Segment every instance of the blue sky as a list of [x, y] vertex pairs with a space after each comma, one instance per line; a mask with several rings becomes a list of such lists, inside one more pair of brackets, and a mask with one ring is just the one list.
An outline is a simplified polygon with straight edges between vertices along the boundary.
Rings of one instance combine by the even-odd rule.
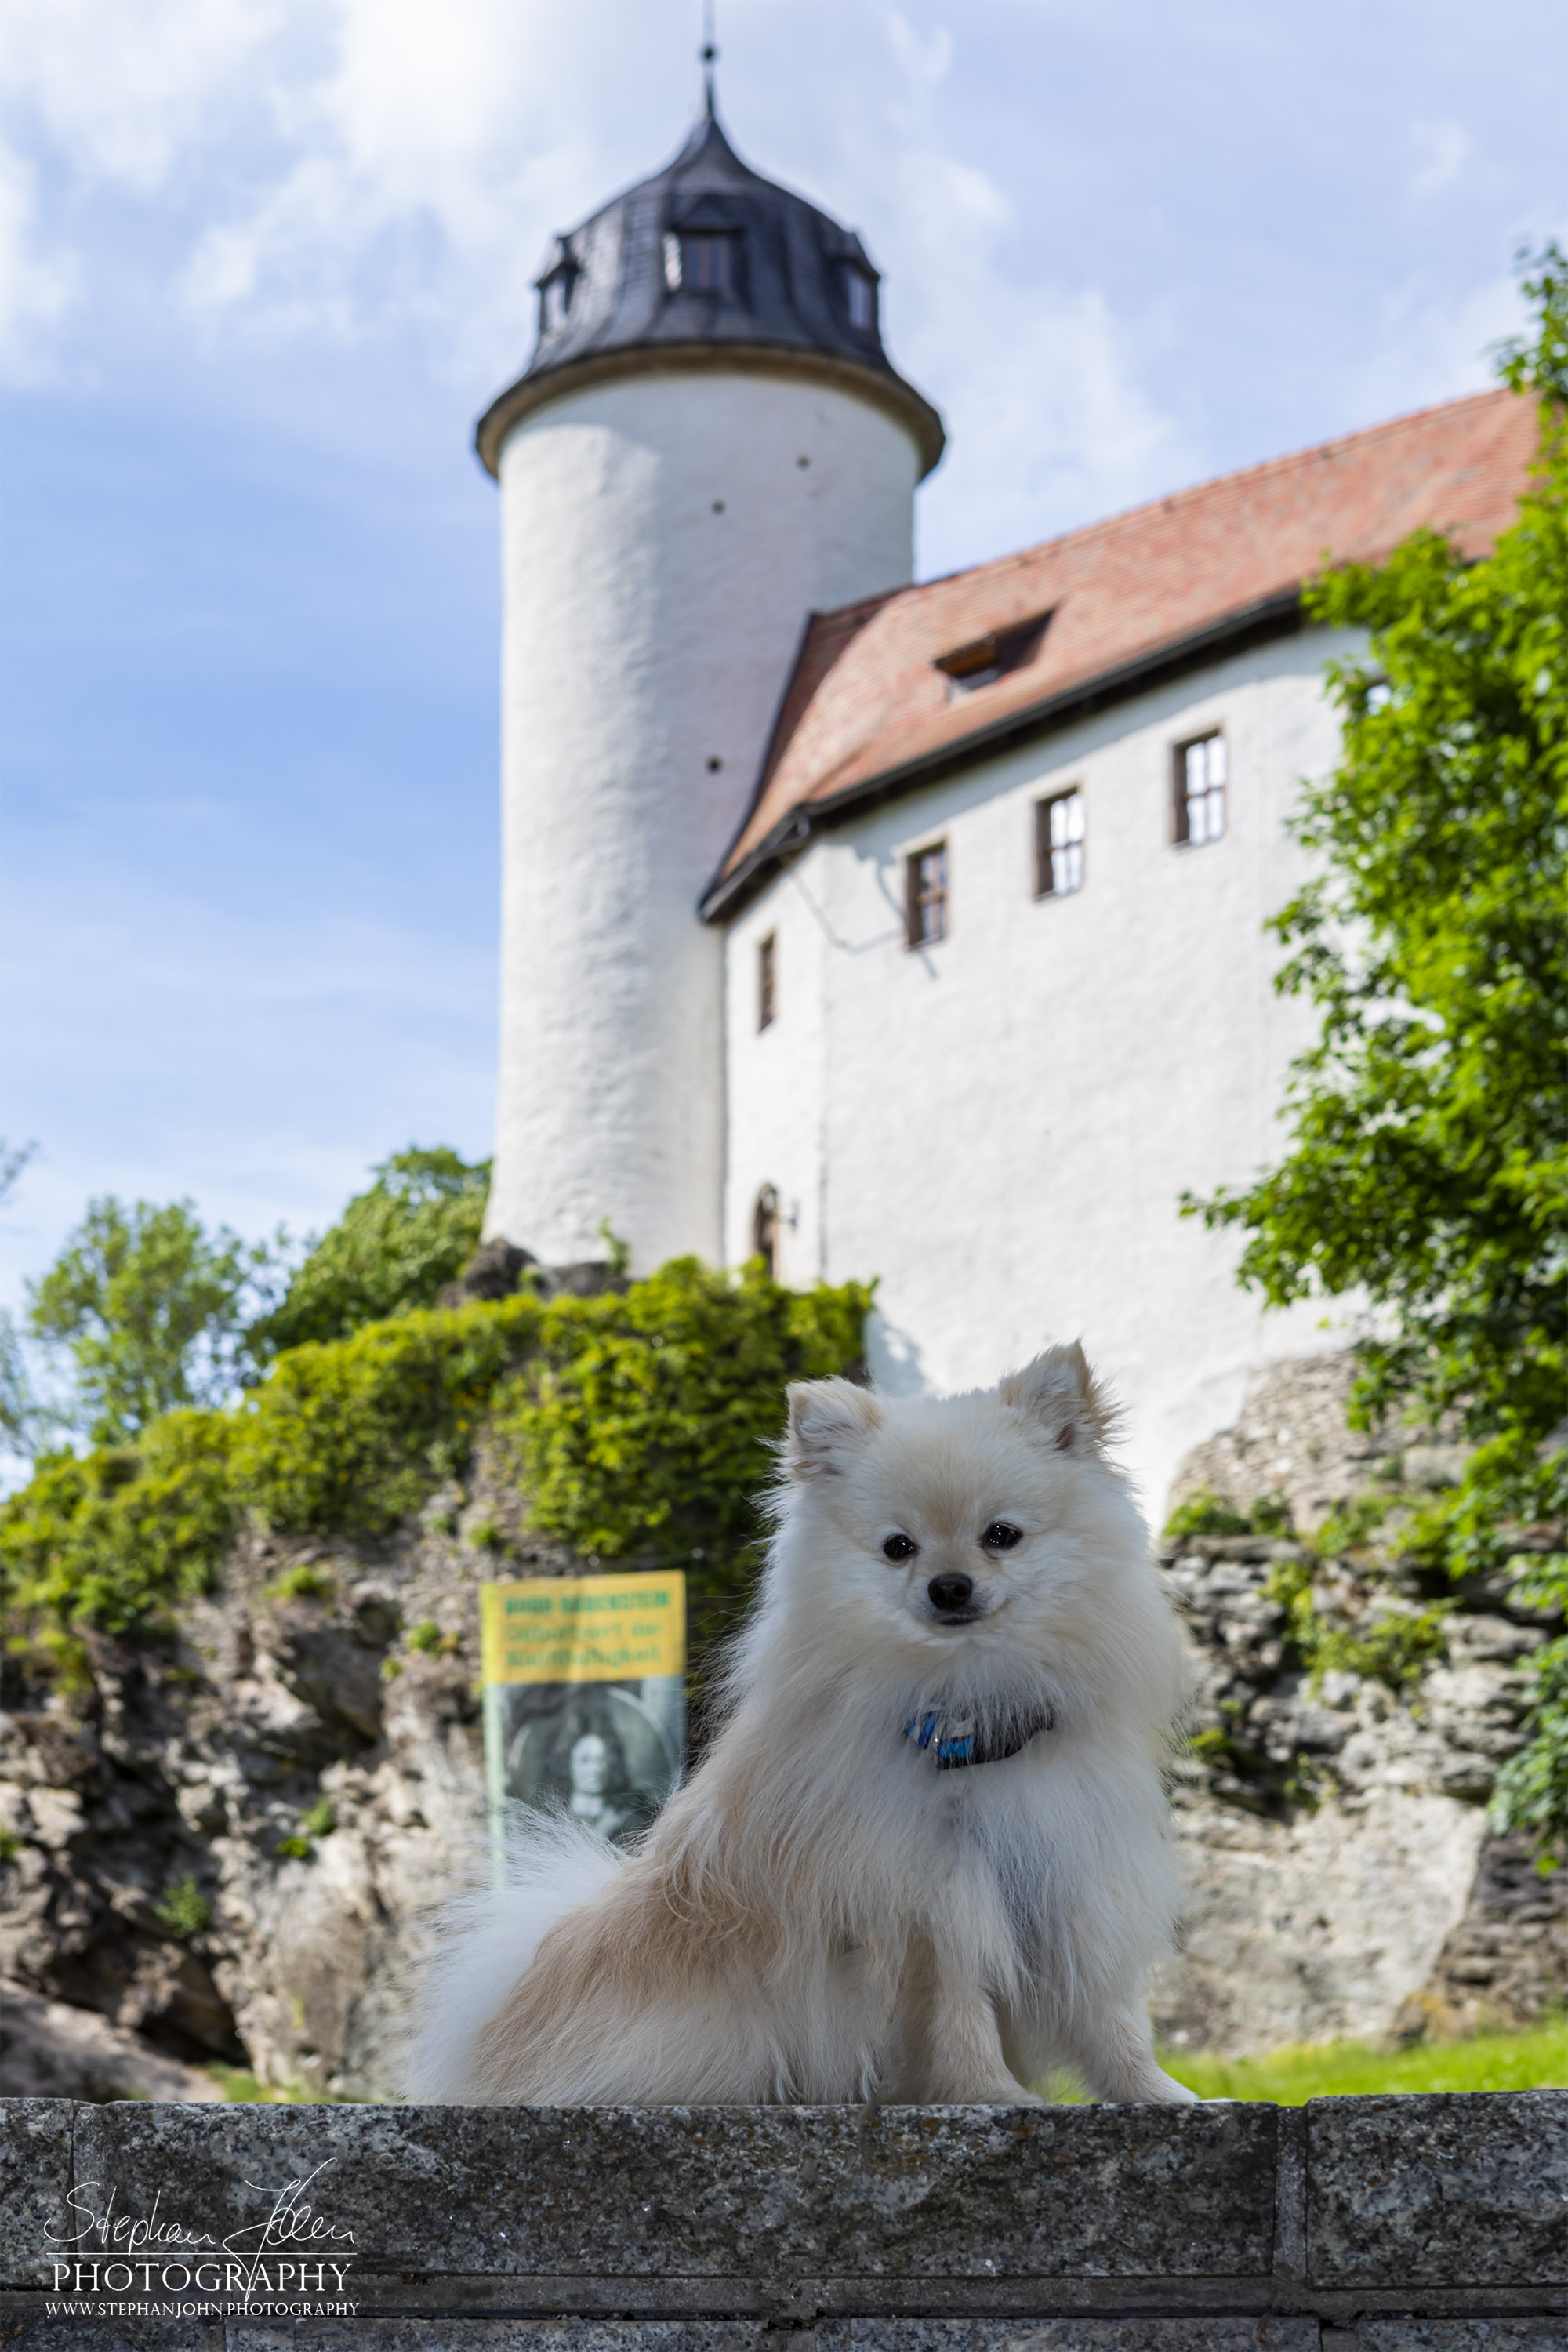
[[[0, 1302], [47, 1263], [91, 1193], [182, 1197], [248, 1234], [327, 1223], [373, 1160], [414, 1139], [488, 1150], [492, 1118], [497, 870], [497, 511], [468, 445], [472, 418], [528, 356], [534, 272], [547, 239], [678, 146], [695, 104], [698, 0], [9, 0], [0, 158], [0, 328], [4, 373], [4, 1133], [40, 1150], [0, 1218]], [[984, 558], [1163, 490], [1483, 384], [1486, 345], [1515, 325], [1514, 247], [1568, 228], [1568, 7], [1550, 0], [720, 0], [721, 105], [742, 153], [860, 227], [882, 269], [894, 356], [946, 412], [952, 455], [921, 496], [922, 573]]]

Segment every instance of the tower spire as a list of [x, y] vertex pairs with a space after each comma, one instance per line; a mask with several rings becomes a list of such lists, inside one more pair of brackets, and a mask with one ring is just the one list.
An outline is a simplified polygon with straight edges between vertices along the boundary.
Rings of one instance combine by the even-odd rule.
[[699, 55], [703, 70], [705, 111], [710, 120], [716, 120], [715, 70], [720, 53], [715, 39], [715, 0], [703, 0], [703, 40]]

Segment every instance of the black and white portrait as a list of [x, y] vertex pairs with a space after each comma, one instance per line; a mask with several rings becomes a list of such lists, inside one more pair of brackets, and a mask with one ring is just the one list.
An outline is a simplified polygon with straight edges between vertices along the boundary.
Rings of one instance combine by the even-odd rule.
[[504, 1801], [560, 1811], [613, 1843], [629, 1844], [648, 1826], [679, 1779], [684, 1743], [684, 1689], [679, 1677], [660, 1676], [632, 1683], [522, 1684], [491, 1686], [486, 1699], [498, 1717], [490, 1734], [499, 1750]]

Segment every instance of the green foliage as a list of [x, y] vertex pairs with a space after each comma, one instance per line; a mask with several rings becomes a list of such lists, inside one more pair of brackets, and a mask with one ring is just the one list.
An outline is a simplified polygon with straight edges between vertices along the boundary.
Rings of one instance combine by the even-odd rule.
[[233, 1417], [214, 1412], [181, 1411], [152, 1423], [135, 1447], [99, 1449], [84, 1458], [60, 1452], [42, 1457], [28, 1485], [0, 1505], [0, 1584], [16, 1642], [35, 1641], [69, 1667], [75, 1659], [74, 1629], [86, 1624], [117, 1635], [164, 1622], [171, 1601], [206, 1590], [237, 1521], [229, 1472]]
[[1250, 1532], [1248, 1518], [1207, 1486], [1196, 1488], [1184, 1499], [1171, 1514], [1163, 1531], [1163, 1541], [1173, 1546], [1194, 1537], [1227, 1538]]
[[1192, 1754], [1204, 1761], [1216, 1761], [1231, 1752], [1233, 1742], [1230, 1733], [1223, 1727], [1212, 1727], [1193, 1734], [1188, 1744]]
[[128, 1444], [159, 1416], [183, 1407], [217, 1402], [234, 1388], [243, 1359], [242, 1326], [257, 1285], [272, 1260], [267, 1244], [247, 1245], [225, 1227], [207, 1234], [189, 1202], [157, 1206], [142, 1201], [127, 1207], [110, 1195], [90, 1202], [86, 1216], [50, 1270], [29, 1287], [28, 1326], [39, 1339], [65, 1352], [72, 1361], [80, 1422], [97, 1444]]
[[300, 1817], [300, 1829], [309, 1839], [319, 1839], [331, 1834], [337, 1827], [335, 1809], [331, 1800], [323, 1796]]
[[285, 1571], [266, 1588], [265, 1598], [284, 1601], [299, 1598], [316, 1598], [326, 1601], [333, 1597], [336, 1588], [332, 1574], [309, 1563], [300, 1563]]
[[443, 1633], [435, 1620], [425, 1620], [407, 1634], [407, 1646], [417, 1653], [452, 1654], [458, 1648], [458, 1636], [454, 1633]]
[[252, 1325], [247, 1338], [258, 1362], [265, 1363], [285, 1349], [341, 1339], [370, 1323], [434, 1306], [439, 1287], [457, 1277], [478, 1244], [489, 1178], [489, 1161], [468, 1163], [448, 1148], [410, 1148], [378, 1165], [373, 1185], [351, 1200], [339, 1223], [316, 1243], [293, 1275], [281, 1303]]
[[501, 1301], [449, 1310], [415, 1311], [364, 1328], [338, 1342], [301, 1345], [279, 1359], [267, 1380], [246, 1398], [235, 1417], [234, 1480], [236, 1495], [270, 1528], [377, 1534], [414, 1512], [445, 1479], [464, 1475], [496, 1384], [528, 1355], [536, 1342], [542, 1310], [531, 1295]]
[[[1291, 1150], [1253, 1185], [1184, 1207], [1247, 1235], [1240, 1273], [1271, 1304], [1361, 1290], [1380, 1311], [1381, 1335], [1363, 1344], [1352, 1417], [1363, 1426], [1406, 1396], [1483, 1442], [1458, 1488], [1421, 1515], [1411, 1546], [1459, 1576], [1507, 1560], [1512, 1529], [1545, 1517], [1568, 1478], [1557, 1431], [1568, 1380], [1568, 258], [1550, 246], [1525, 281], [1537, 329], [1501, 355], [1504, 381], [1540, 405], [1537, 469], [1514, 522], [1480, 562], [1430, 530], [1414, 534], [1378, 569], [1349, 564], [1316, 583], [1308, 608], [1318, 621], [1371, 631], [1369, 656], [1329, 667], [1344, 723], [1342, 758], [1331, 777], [1306, 784], [1296, 830], [1320, 873], [1272, 924], [1291, 954], [1278, 984], [1310, 998], [1321, 1016], [1318, 1043], [1295, 1064], [1287, 1099]], [[1568, 1822], [1568, 1788], [1552, 1759], [1568, 1740], [1563, 1688], [1549, 1667], [1538, 1675], [1532, 1748], [1510, 1769], [1503, 1813], [1542, 1835]]]
[[[1490, 1806], [1491, 1825], [1499, 1832], [1521, 1831], [1535, 1842], [1545, 1863], [1551, 1860], [1550, 1848], [1568, 1821], [1568, 1635], [1560, 1634], [1536, 1653], [1529, 1666], [1529, 1703], [1525, 1721], [1527, 1745], [1505, 1763], [1499, 1774]], [[1543, 1557], [1526, 1567], [1519, 1580], [1518, 1597], [1530, 1605], [1568, 1619], [1568, 1557]]]
[[1287, 1612], [1289, 1643], [1315, 1681], [1329, 1671], [1352, 1673], [1381, 1682], [1397, 1693], [1417, 1680], [1444, 1650], [1446, 1619], [1453, 1604], [1440, 1603], [1418, 1613], [1388, 1606], [1360, 1635], [1323, 1617], [1313, 1601], [1316, 1557], [1278, 1563], [1264, 1584], [1265, 1596]]
[[1482, 2093], [1568, 2086], [1568, 2021], [1559, 2017], [1521, 2032], [1389, 2049], [1355, 2042], [1290, 2045], [1251, 2059], [1164, 2051], [1161, 2062], [1174, 2077], [1203, 2097], [1299, 2105], [1315, 2097], [1396, 2094]]
[[[769, 1282], [756, 1263], [737, 1279], [679, 1260], [619, 1295], [540, 1302], [530, 1294], [453, 1310], [412, 1311], [331, 1343], [305, 1344], [280, 1357], [265, 1381], [227, 1412], [179, 1412], [151, 1423], [134, 1445], [44, 1457], [28, 1486], [0, 1507], [0, 1558], [14, 1633], [72, 1660], [84, 1624], [120, 1633], [155, 1628], [181, 1596], [205, 1589], [244, 1515], [281, 1532], [378, 1534], [416, 1513], [440, 1486], [468, 1472], [481, 1436], [513, 1464], [541, 1529], [605, 1560], [666, 1559], [688, 1569], [696, 1654], [731, 1620], [749, 1581], [760, 1525], [754, 1497], [771, 1472], [767, 1445], [783, 1433], [784, 1383], [844, 1370], [858, 1358], [869, 1292], [857, 1284], [795, 1294]], [[331, 1594], [331, 1574], [307, 1562], [284, 1572], [269, 1590], [275, 1597]], [[409, 1637], [413, 1649], [454, 1647], [432, 1624]]]
[[206, 2064], [204, 2071], [217, 2084], [226, 2102], [268, 2104], [341, 2104], [332, 2095], [295, 2082], [286, 2087], [263, 2084], [253, 2072], [213, 2062]]
[[7, 1825], [0, 1824], [0, 1866], [16, 1859], [21, 1851], [22, 1842], [18, 1834]]
[[184, 1940], [204, 1934], [212, 1924], [212, 1908], [193, 1876], [188, 1876], [177, 1884], [170, 1886], [157, 1907], [156, 1916], [171, 1935]]
[[674, 1261], [623, 1294], [551, 1302], [541, 1317], [538, 1360], [514, 1386], [498, 1418], [498, 1433], [514, 1447], [536, 1525], [585, 1556], [614, 1561], [663, 1560], [686, 1569], [694, 1662], [732, 1624], [750, 1590], [762, 1526], [756, 1497], [773, 1472], [769, 1448], [783, 1434], [785, 1383], [842, 1371], [858, 1359], [871, 1292], [858, 1283], [796, 1293], [772, 1283], [756, 1259], [734, 1280], [689, 1258]]
[[1193, 1490], [1172, 1513], [1163, 1531], [1162, 1541], [1170, 1547], [1201, 1537], [1225, 1538], [1247, 1535], [1283, 1537], [1290, 1532], [1290, 1512], [1287, 1499], [1279, 1494], [1257, 1496], [1248, 1511], [1238, 1510], [1229, 1497], [1221, 1496], [1206, 1486]]
[[274, 1851], [279, 1857], [287, 1859], [306, 1860], [310, 1858], [313, 1850], [310, 1840], [305, 1835], [291, 1832], [277, 1842]]
[[1312, 1533], [1311, 1549], [1321, 1558], [1343, 1557], [1364, 1549], [1384, 1523], [1394, 1505], [1394, 1497], [1363, 1494], [1348, 1499]]
[[1350, 1672], [1382, 1683], [1396, 1692], [1415, 1682], [1442, 1654], [1446, 1641], [1445, 1622], [1450, 1605], [1439, 1603], [1419, 1613], [1391, 1610], [1373, 1619], [1365, 1633], [1357, 1636], [1345, 1628], [1314, 1622], [1302, 1653], [1316, 1677], [1328, 1671]]

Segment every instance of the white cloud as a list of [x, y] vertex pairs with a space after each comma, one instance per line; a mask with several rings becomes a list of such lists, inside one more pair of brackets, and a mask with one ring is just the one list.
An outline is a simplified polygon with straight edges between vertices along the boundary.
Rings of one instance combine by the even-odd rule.
[[164, 184], [183, 153], [222, 139], [233, 120], [266, 99], [266, 76], [258, 70], [261, 53], [290, 20], [306, 16], [306, 0], [8, 0], [5, 62], [0, 69], [0, 90], [9, 110], [34, 121], [77, 174], [147, 194]]
[[68, 308], [77, 291], [79, 273], [73, 256], [42, 250], [37, 238], [36, 174], [30, 163], [0, 143], [0, 367], [14, 379], [24, 379], [42, 373], [47, 331]]
[[946, 35], [924, 37], [896, 7], [878, 12], [887, 51], [870, 79], [887, 90], [877, 119], [847, 114], [829, 180], [837, 208], [853, 216], [873, 213], [885, 225], [877, 255], [890, 281], [895, 358], [946, 411], [954, 436], [942, 469], [921, 496], [921, 570], [942, 572], [1134, 502], [1199, 465], [1172, 415], [1149, 394], [1145, 374], [1164, 337], [1160, 320], [1119, 320], [1099, 289], [1041, 273], [1022, 283], [1009, 245], [1019, 226], [1015, 204], [999, 180], [974, 160], [956, 152], [940, 121], [939, 94], [952, 55]]
[[1419, 199], [1428, 198], [1449, 187], [1459, 177], [1473, 153], [1473, 141], [1465, 127], [1452, 118], [1412, 123], [1408, 135], [1417, 163], [1409, 183], [1411, 194]]
[[[201, 343], [353, 341], [414, 331], [435, 374], [478, 387], [519, 361], [531, 322], [530, 282], [547, 230], [577, 216], [675, 142], [661, 93], [690, 100], [693, 10], [680, 0], [21, 0], [5, 89], [11, 107], [79, 185], [110, 183], [159, 212], [158, 268]], [[867, 227], [889, 273], [900, 359], [948, 406], [960, 428], [949, 465], [926, 499], [928, 559], [946, 567], [1017, 537], [1020, 512], [1035, 535], [1142, 494], [1182, 463], [1173, 427], [1139, 382], [1148, 343], [1083, 284], [1017, 283], [1004, 249], [1016, 225], [1009, 196], [983, 163], [957, 149], [942, 116], [954, 51], [952, 33], [895, 5], [805, 11], [797, 0], [748, 0], [743, 43], [751, 58], [779, 58], [784, 72], [747, 97], [742, 142], [768, 169], [795, 150], [800, 183]], [[74, 265], [65, 255], [19, 279], [18, 332], [37, 335], [61, 313]], [[795, 30], [805, 24], [836, 45], [833, 72]]]

